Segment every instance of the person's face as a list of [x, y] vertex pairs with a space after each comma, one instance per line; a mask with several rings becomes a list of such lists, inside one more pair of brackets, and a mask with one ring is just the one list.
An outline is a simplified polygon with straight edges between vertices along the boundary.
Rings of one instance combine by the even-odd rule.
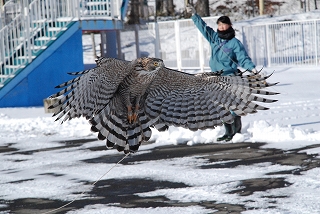
[[220, 22], [218, 22], [218, 30], [220, 31], [224, 31], [230, 28], [231, 25]]

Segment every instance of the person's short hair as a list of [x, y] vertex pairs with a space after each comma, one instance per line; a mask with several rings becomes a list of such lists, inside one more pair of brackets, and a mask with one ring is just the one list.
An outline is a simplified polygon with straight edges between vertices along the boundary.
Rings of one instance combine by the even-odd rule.
[[218, 24], [220, 22], [226, 24], [232, 25], [230, 18], [227, 16], [222, 16], [218, 18], [217, 23]]

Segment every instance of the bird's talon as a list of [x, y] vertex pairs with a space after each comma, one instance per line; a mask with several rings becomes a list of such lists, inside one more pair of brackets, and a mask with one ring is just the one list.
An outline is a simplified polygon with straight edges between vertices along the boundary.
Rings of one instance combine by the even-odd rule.
[[131, 114], [128, 114], [128, 122], [131, 123], [135, 123], [137, 121], [138, 115], [135, 113]]
[[137, 117], [138, 117], [137, 113], [135, 113], [132, 115], [132, 119], [134, 123], [137, 121]]
[[127, 118], [129, 123], [131, 123], [132, 122], [134, 117], [132, 113], [133, 112], [128, 112], [128, 114]]

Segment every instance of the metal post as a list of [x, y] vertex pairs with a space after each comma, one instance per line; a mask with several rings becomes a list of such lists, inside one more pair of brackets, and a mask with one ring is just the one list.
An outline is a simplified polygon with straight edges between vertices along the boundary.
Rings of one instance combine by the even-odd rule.
[[160, 53], [160, 39], [159, 30], [159, 26], [157, 21], [156, 20], [154, 24], [155, 36], [155, 57], [157, 58], [161, 58]]
[[120, 30], [116, 30], [117, 44], [117, 50], [118, 50], [117, 54], [119, 59], [123, 59], [124, 60], [125, 58], [122, 53], [121, 44], [121, 34]]
[[108, 57], [117, 58], [117, 49], [116, 34], [116, 30], [110, 30], [106, 31], [106, 51], [107, 55], [106, 56]]
[[315, 54], [315, 63], [317, 67], [318, 65], [318, 61], [319, 59], [320, 60], [319, 58], [318, 60], [318, 51], [319, 46], [318, 46], [317, 27], [317, 22], [318, 21], [314, 20], [314, 34], [315, 42], [314, 40]]
[[265, 34], [266, 41], [267, 59], [268, 59], [267, 62], [267, 67], [271, 67], [271, 56], [269, 48], [270, 47], [270, 43], [269, 39], [270, 41], [268, 34], [269, 36], [268, 31], [269, 26], [267, 23], [265, 26], [265, 32], [266, 36]]
[[97, 56], [96, 54], [95, 39], [95, 35], [96, 34], [92, 33], [91, 34], [92, 43], [93, 55], [96, 60]]
[[304, 27], [302, 22], [301, 25], [301, 29], [302, 43], [302, 53], [303, 57], [301, 58], [303, 58], [303, 62], [305, 62], [306, 58], [305, 51], [305, 40], [304, 36], [305, 38], [304, 33]]
[[114, 1], [109, 1], [110, 2], [110, 6], [109, 10], [111, 7], [111, 17], [114, 18], [115, 17], [114, 6]]
[[106, 57], [106, 53], [107, 55], [106, 50], [106, 33], [105, 31], [101, 31], [100, 33], [101, 37], [100, 49], [101, 55], [102, 57]]
[[177, 21], [174, 22], [175, 28], [175, 32], [176, 48], [177, 64], [177, 69], [180, 70], [181, 70], [182, 66], [181, 52], [180, 39], [180, 33], [179, 22]]
[[135, 37], [136, 51], [136, 57], [139, 58], [140, 56], [139, 40], [139, 25], [137, 24], [135, 24]]
[[198, 35], [199, 47], [199, 60], [200, 68], [201, 72], [204, 72], [204, 50], [203, 37], [201, 33], [199, 32], [201, 31], [198, 31]]
[[29, 8], [28, 1], [23, 1], [23, 5], [24, 11], [23, 9], [24, 19], [24, 26], [25, 32], [24, 32], [25, 44], [26, 50], [25, 48], [25, 53], [27, 57], [28, 62], [29, 64], [32, 60], [31, 44], [30, 39], [30, 23]]
[[[80, 1], [78, 4], [74, 2], [71, 3], [75, 4], [76, 10], [75, 9], [76, 15], [77, 20], [80, 20], [80, 16], [81, 16], [80, 10], [84, 8], [84, 2], [85, 1], [81, 0]], [[80, 8], [81, 5], [82, 8]]]

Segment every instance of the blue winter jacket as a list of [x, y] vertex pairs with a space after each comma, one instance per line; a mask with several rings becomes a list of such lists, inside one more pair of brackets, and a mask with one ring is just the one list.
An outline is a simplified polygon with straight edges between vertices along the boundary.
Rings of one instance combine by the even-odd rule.
[[218, 37], [218, 33], [210, 27], [206, 25], [206, 24], [198, 14], [196, 14], [191, 17], [193, 21], [199, 30], [208, 41], [211, 47], [211, 57], [209, 63], [209, 65], [212, 71], [215, 72], [223, 70], [223, 75], [233, 75], [237, 70], [238, 65], [243, 68], [251, 71], [255, 66], [251, 59], [248, 55], [242, 43], [237, 39], [235, 37], [230, 40], [225, 40]]

